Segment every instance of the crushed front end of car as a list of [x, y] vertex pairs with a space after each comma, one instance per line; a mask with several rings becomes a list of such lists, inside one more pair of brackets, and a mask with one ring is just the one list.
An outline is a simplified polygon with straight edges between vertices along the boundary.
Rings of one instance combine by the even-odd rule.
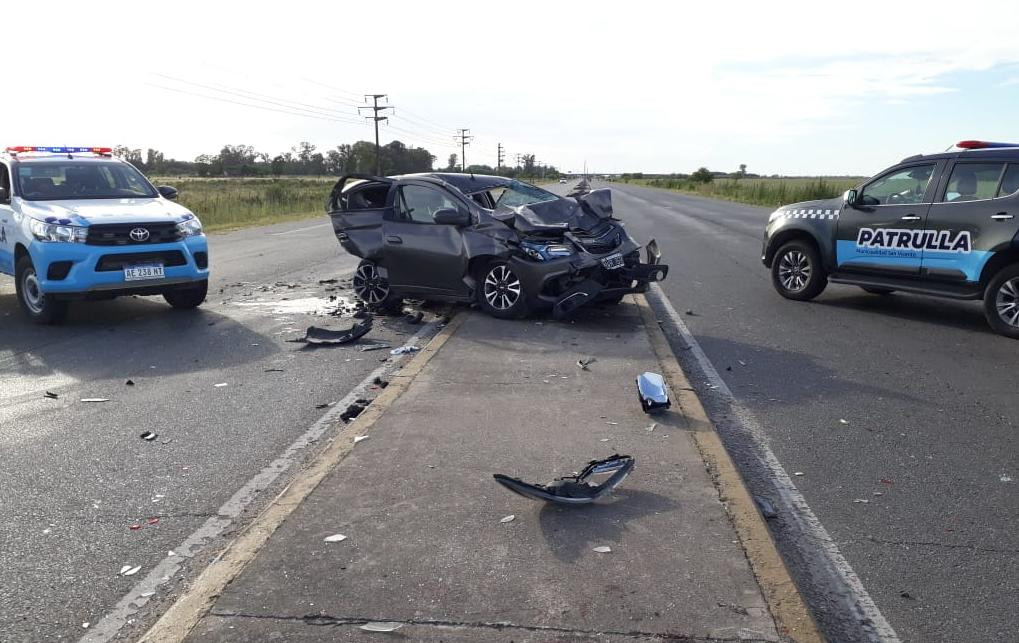
[[609, 189], [599, 189], [574, 197], [497, 210], [494, 215], [515, 230], [518, 236], [515, 253], [510, 257], [510, 264], [523, 283], [524, 291], [532, 293], [537, 304], [551, 307], [555, 319], [566, 317], [585, 304], [595, 302], [617, 302], [628, 293], [645, 292], [651, 282], [665, 280], [669, 267], [661, 263], [661, 252], [653, 239], [643, 248], [631, 238], [619, 220], [614, 218]]

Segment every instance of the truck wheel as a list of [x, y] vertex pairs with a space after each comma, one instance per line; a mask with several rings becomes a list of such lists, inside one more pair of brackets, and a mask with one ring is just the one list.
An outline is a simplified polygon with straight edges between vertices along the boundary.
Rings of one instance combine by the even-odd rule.
[[794, 300], [803, 301], [812, 299], [821, 293], [827, 285], [827, 273], [822, 265], [816, 249], [811, 243], [795, 240], [783, 245], [777, 252], [772, 263], [771, 271], [773, 286], [783, 297]]
[[17, 261], [15, 273], [17, 294], [19, 303], [26, 314], [33, 322], [45, 325], [59, 323], [65, 318], [69, 302], [56, 299], [53, 295], [48, 295], [42, 292], [37, 273], [30, 257], [26, 254]]
[[392, 292], [388, 281], [382, 276], [375, 263], [364, 259], [357, 267], [352, 280], [352, 285], [356, 296], [371, 311], [386, 313], [396, 313], [402, 308], [403, 300]]
[[988, 285], [984, 296], [984, 311], [988, 322], [992, 329], [998, 333], [1014, 339], [1019, 339], [1019, 263], [1007, 267], [998, 272], [992, 279]]
[[207, 295], [208, 285], [208, 280], [203, 280], [190, 287], [168, 290], [162, 294], [167, 303], [176, 309], [192, 309], [196, 308], [205, 301]]
[[893, 289], [876, 287], [869, 287], [861, 286], [861, 289], [868, 293], [878, 295], [889, 295], [895, 292]]
[[528, 314], [530, 307], [520, 279], [513, 271], [510, 265], [504, 261], [498, 260], [490, 263], [481, 271], [476, 292], [477, 301], [481, 309], [495, 317], [505, 319], [516, 319], [524, 317]]

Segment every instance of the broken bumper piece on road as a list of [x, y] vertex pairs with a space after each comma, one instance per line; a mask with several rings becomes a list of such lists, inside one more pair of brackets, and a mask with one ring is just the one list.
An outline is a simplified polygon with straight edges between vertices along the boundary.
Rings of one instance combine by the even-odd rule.
[[[587, 277], [553, 300], [553, 316], [557, 319], [566, 318], [579, 308], [590, 302], [611, 300], [627, 294], [646, 292], [651, 282], [662, 281], [668, 276], [669, 266], [661, 264], [661, 253], [656, 241], [652, 239], [646, 246], [647, 263], [636, 263], [636, 259], [628, 262], [620, 258], [621, 264], [616, 267], [609, 267], [612, 263], [606, 263], [612, 256], [598, 259], [597, 263], [580, 268], [576, 273]], [[631, 256], [638, 257], [637, 251]]]
[[[631, 456], [616, 454], [603, 460], [592, 460], [578, 475], [559, 478], [547, 485], [533, 484], [502, 474], [493, 474], [496, 482], [513, 492], [533, 500], [571, 505], [591, 503], [615, 489], [632, 470], [635, 462]], [[591, 485], [587, 481], [591, 476], [609, 473], [613, 474], [599, 485]]]

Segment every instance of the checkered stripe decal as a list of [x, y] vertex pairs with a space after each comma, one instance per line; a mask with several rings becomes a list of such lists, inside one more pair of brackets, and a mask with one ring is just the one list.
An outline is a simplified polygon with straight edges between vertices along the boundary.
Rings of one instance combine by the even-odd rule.
[[836, 209], [796, 209], [783, 211], [780, 215], [781, 218], [790, 219], [826, 219], [831, 220], [838, 219], [840, 210]]

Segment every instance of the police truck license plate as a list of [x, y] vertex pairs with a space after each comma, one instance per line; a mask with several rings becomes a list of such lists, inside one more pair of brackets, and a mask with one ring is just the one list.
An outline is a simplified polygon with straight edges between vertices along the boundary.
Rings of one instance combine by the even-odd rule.
[[624, 265], [624, 261], [622, 256], [620, 253], [616, 253], [607, 257], [602, 258], [601, 261], [605, 269], [618, 269]]
[[146, 264], [144, 265], [133, 265], [124, 267], [124, 277], [125, 281], [132, 281], [156, 279], [161, 279], [165, 278], [164, 266], [161, 264]]

